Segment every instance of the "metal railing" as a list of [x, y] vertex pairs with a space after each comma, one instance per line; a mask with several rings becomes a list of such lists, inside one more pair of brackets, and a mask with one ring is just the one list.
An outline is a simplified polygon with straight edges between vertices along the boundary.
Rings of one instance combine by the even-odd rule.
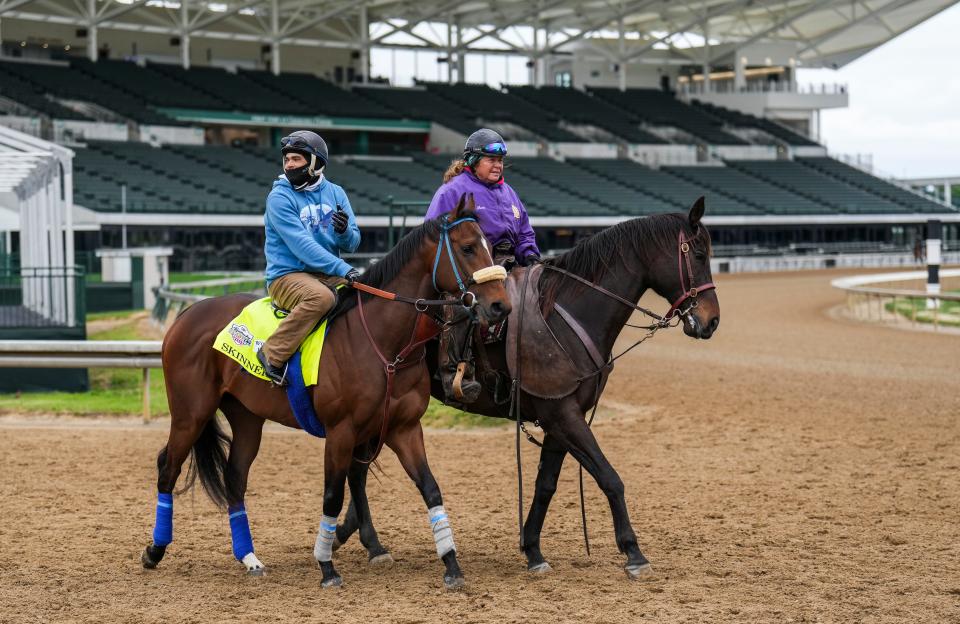
[[158, 341], [58, 341], [30, 340], [0, 340], [0, 368], [142, 368], [143, 421], [147, 423], [150, 419], [150, 368], [162, 368], [161, 355], [162, 343]]
[[78, 267], [17, 267], [12, 263], [5, 268], [0, 268], [0, 328], [38, 328], [61, 327], [72, 328], [81, 326], [84, 322], [86, 310], [85, 299], [85, 273]]
[[[939, 331], [943, 324], [960, 325], [950, 316], [942, 312], [945, 302], [953, 302], [960, 303], [960, 293], [928, 293], [924, 290], [915, 290], [904, 288], [879, 287], [874, 285], [902, 281], [918, 281], [926, 278], [925, 270], [899, 273], [849, 277], [836, 279], [831, 282], [832, 287], [845, 291], [847, 310], [851, 317], [861, 320], [885, 323], [909, 323], [915, 328], [922, 324], [933, 326], [934, 331]], [[951, 278], [960, 277], [960, 269], [949, 269], [940, 271], [941, 278]]]
[[160, 323], [165, 322], [171, 309], [176, 308], [178, 312], [189, 305], [210, 297], [238, 293], [264, 294], [263, 275], [259, 273], [247, 273], [242, 275], [226, 278], [169, 284], [154, 289], [156, 300], [152, 314], [153, 319]]

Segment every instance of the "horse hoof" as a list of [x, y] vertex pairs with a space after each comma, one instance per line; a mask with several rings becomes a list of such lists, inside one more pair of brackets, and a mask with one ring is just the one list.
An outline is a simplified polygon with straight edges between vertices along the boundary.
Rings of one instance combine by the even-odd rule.
[[249, 576], [258, 577], [264, 576], [266, 572], [266, 569], [263, 563], [257, 558], [255, 554], [251, 552], [244, 556], [241, 562], [244, 565]]
[[460, 576], [452, 577], [444, 576], [443, 582], [446, 590], [451, 591], [458, 591], [465, 587], [465, 581], [464, 577]]
[[394, 559], [390, 553], [387, 552], [370, 557], [369, 561], [369, 565], [376, 567], [389, 567], [394, 563]]
[[321, 587], [325, 589], [336, 588], [342, 587], [343, 583], [342, 577], [338, 575], [330, 578], [322, 580]]
[[164, 556], [166, 547], [164, 546], [157, 546], [152, 544], [145, 548], [141, 555], [141, 562], [144, 569], [155, 569]]
[[155, 569], [158, 563], [158, 562], [152, 560], [149, 555], [147, 549], [144, 549], [141, 555], [141, 561], [143, 569]]
[[262, 567], [260, 568], [248, 569], [247, 572], [248, 576], [253, 577], [262, 577], [266, 575], [266, 568]]
[[649, 563], [626, 565], [624, 569], [629, 580], [637, 580], [642, 577], [651, 576], [653, 573], [652, 567]]
[[528, 572], [539, 575], [548, 573], [552, 572], [552, 568], [548, 562], [545, 561], [540, 563], [528, 566]]

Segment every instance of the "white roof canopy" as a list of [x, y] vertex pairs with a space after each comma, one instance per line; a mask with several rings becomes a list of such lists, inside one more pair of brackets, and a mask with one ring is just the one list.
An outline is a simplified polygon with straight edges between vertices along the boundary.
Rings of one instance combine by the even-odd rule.
[[519, 55], [536, 58], [569, 52], [573, 43], [624, 37], [624, 45], [615, 51], [620, 60], [634, 61], [655, 50], [666, 50], [679, 61], [685, 58], [696, 65], [703, 57], [697, 51], [706, 39], [720, 50], [711, 55], [715, 62], [723, 62], [723, 53], [755, 42], [788, 41], [799, 44], [798, 62], [807, 67], [844, 65], [958, 2], [954, 0], [591, 0], [583, 2], [559, 0], [230, 0], [216, 2], [187, 0], [0, 0], [0, 16], [21, 20], [170, 35], [184, 38], [246, 41], [277, 45], [300, 45], [368, 51], [370, 47], [384, 47]]

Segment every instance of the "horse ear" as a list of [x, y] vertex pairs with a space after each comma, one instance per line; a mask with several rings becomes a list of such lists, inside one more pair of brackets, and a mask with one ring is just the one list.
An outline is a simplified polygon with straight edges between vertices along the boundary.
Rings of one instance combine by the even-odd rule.
[[465, 205], [466, 194], [462, 194], [459, 198], [456, 205], [450, 214], [450, 219], [454, 220], [458, 218]]
[[695, 226], [699, 224], [705, 212], [705, 199], [702, 195], [692, 205], [689, 212], [689, 222], [691, 226]]
[[475, 212], [475, 198], [473, 193], [471, 193], [465, 207], [468, 212]]

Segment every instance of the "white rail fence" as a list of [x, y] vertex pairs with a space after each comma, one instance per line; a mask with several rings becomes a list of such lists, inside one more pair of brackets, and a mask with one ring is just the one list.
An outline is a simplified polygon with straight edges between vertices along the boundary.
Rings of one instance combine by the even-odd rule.
[[142, 368], [142, 401], [144, 422], [150, 421], [150, 368], [161, 368], [161, 341], [55, 341], [33, 340], [0, 340], [0, 368]]
[[[846, 292], [847, 312], [854, 318], [867, 321], [898, 324], [909, 323], [915, 328], [920, 324], [932, 324], [934, 331], [939, 331], [943, 323], [956, 324], [954, 316], [942, 313], [943, 302], [960, 302], [960, 294], [947, 293], [929, 294], [924, 290], [916, 290], [901, 288], [880, 287], [875, 285], [900, 282], [923, 281], [927, 278], [927, 271], [911, 271], [846, 277], [833, 280], [830, 285]], [[941, 280], [960, 277], [960, 269], [949, 269], [940, 271]], [[910, 317], [905, 317], [898, 305], [902, 301], [909, 303]], [[928, 302], [924, 309], [918, 310], [917, 300]]]

